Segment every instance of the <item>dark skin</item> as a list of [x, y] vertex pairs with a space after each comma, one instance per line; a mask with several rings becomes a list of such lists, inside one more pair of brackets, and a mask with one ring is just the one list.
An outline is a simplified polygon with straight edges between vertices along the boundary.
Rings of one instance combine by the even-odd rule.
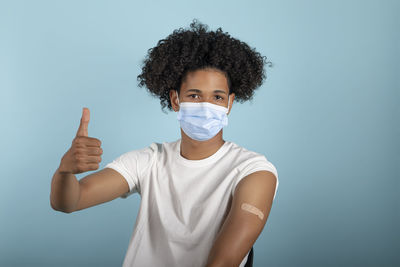
[[[276, 181], [274, 174], [264, 170], [251, 173], [240, 181], [237, 186], [232, 200], [232, 204], [228, 207], [229, 211], [208, 255], [206, 267], [226, 267], [239, 266], [246, 254], [254, 244], [261, 232], [267, 220], [272, 204]], [[186, 102], [208, 102], [226, 107], [228, 107], [228, 94], [229, 92], [228, 83], [224, 73], [216, 69], [204, 69], [190, 72], [181, 84], [179, 96], [179, 103]], [[205, 141], [199, 141], [189, 138], [181, 128], [181, 155], [185, 158], [191, 160], [200, 160], [208, 157], [212, 155], [224, 144], [222, 128], [215, 137]], [[256, 215], [242, 209], [241, 206], [244, 203], [252, 205], [261, 211], [264, 215], [263, 219], [259, 219]], [[171, 105], [174, 111], [178, 112], [179, 108], [177, 91], [171, 90], [169, 94], [171, 101]], [[229, 114], [235, 97], [234, 93], [229, 95]], [[192, 91], [197, 88], [200, 91]], [[214, 90], [222, 90], [218, 93]]]
[[[63, 157], [60, 164], [53, 177], [51, 184], [50, 204], [52, 208], [58, 211], [69, 213], [81, 210], [110, 201], [130, 191], [129, 186], [125, 178], [117, 171], [111, 168], [106, 168], [88, 175], [78, 181], [74, 174], [97, 169], [100, 161], [102, 152], [100, 139], [88, 137], [89, 110], [84, 109], [78, 131], [72, 146]], [[206, 267], [227, 267], [238, 266], [254, 244], [261, 232], [267, 220], [272, 204], [277, 179], [272, 172], [262, 170], [253, 172], [245, 177], [237, 184], [228, 213], [219, 231], [208, 255]], [[228, 103], [228, 83], [222, 72], [212, 69], [195, 71], [189, 74], [187, 78], [181, 85], [179, 97], [179, 102], [201, 102], [205, 101], [227, 107]], [[221, 131], [210, 140], [202, 141], [193, 140], [182, 131], [181, 155], [190, 160], [198, 160], [206, 158], [215, 153], [224, 143]], [[244, 203], [252, 205], [261, 211], [265, 215], [262, 219], [240, 207]], [[171, 91], [170, 96], [172, 107], [177, 113], [179, 106], [176, 91]], [[233, 92], [229, 98], [229, 115], [234, 99]], [[192, 89], [198, 89], [200, 92], [193, 92]], [[223, 92], [214, 92], [219, 89]]]
[[[208, 68], [206, 69], [189, 72], [180, 87], [179, 99], [179, 103], [184, 102], [207, 102], [221, 106], [228, 107], [228, 98], [229, 90], [227, 78], [222, 71], [215, 69]], [[204, 159], [214, 154], [225, 142], [223, 139], [223, 129], [220, 130], [215, 136], [208, 140], [202, 141], [195, 140], [186, 135], [181, 128], [181, 155], [185, 158], [191, 160], [199, 160]], [[169, 92], [172, 107], [175, 112], [179, 111], [178, 97], [176, 89]], [[229, 107], [228, 116], [229, 114], [236, 94], [232, 93], [229, 96]]]
[[[74, 174], [88, 171], [97, 170], [101, 161], [100, 155], [104, 152], [100, 149], [101, 142], [99, 139], [88, 136], [88, 126], [90, 118], [89, 110], [86, 107], [83, 111], [80, 125], [72, 146], [65, 154], [62, 159], [59, 167], [54, 174], [51, 185], [50, 203], [52, 208], [58, 211], [69, 213], [87, 208], [110, 201], [129, 191], [129, 186], [124, 177], [116, 171], [110, 168], [106, 168], [90, 174], [86, 176], [78, 181]], [[226, 78], [221, 71], [214, 69], [208, 69], [191, 72], [187, 75], [187, 79], [181, 84], [179, 99], [180, 102], [191, 102], [206, 101], [215, 104], [227, 107], [228, 103], [228, 83]], [[194, 140], [189, 137], [181, 130], [182, 139], [181, 146], [181, 155], [187, 159], [192, 160], [198, 160], [206, 158], [215, 153], [225, 142], [222, 138], [222, 128], [219, 133], [209, 140], [203, 141]], [[170, 91], [170, 97], [172, 100], [172, 106], [175, 111], [179, 110], [176, 91]], [[234, 93], [230, 94], [229, 113], [234, 99]], [[197, 88], [201, 92], [194, 92], [189, 90]], [[214, 92], [214, 90], [222, 90], [222, 92]]]

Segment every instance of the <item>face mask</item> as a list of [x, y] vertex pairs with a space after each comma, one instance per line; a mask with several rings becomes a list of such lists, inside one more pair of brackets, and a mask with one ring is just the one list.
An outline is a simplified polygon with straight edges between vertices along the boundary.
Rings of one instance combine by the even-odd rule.
[[187, 102], [179, 103], [179, 96], [178, 101], [180, 107], [177, 116], [177, 118], [183, 131], [191, 138], [199, 141], [203, 141], [208, 140], [215, 136], [223, 127], [228, 125], [228, 119], [227, 114], [229, 110], [229, 94], [228, 97], [228, 108], [218, 105], [207, 102]]

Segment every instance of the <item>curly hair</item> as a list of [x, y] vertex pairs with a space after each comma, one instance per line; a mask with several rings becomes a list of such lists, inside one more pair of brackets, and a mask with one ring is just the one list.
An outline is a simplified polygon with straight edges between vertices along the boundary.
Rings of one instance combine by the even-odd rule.
[[181, 28], [175, 30], [167, 38], [159, 40], [156, 46], [149, 49], [145, 58], [142, 62], [142, 73], [136, 77], [139, 82], [138, 86], [141, 87], [145, 86], [152, 96], [159, 97], [163, 113], [166, 106], [172, 111], [169, 94], [170, 90], [180, 90], [181, 84], [185, 79], [188, 72], [208, 68], [219, 70], [223, 72], [228, 81], [229, 93], [235, 93], [235, 100], [241, 103], [252, 99], [254, 90], [261, 86], [266, 76], [264, 69], [264, 64], [267, 63], [272, 67], [272, 62], [266, 61], [266, 57], [257, 52], [246, 43], [232, 37], [226, 32], [219, 28], [215, 31], [208, 31], [208, 26], [195, 19], [191, 22], [189, 30]]

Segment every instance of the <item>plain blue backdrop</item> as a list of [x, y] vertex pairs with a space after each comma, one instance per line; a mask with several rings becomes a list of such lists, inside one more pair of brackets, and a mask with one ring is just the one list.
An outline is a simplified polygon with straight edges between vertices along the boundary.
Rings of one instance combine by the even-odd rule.
[[[78, 128], [83, 107], [90, 108], [89, 136], [100, 138], [104, 152], [100, 168], [126, 151], [142, 148], [153, 142], [171, 142], [181, 137], [175, 112], [163, 113], [159, 101], [137, 85], [140, 64], [149, 49], [179, 27], [188, 27], [194, 17], [214, 30], [219, 27], [253, 47], [273, 63], [272, 67], [266, 67], [267, 80], [256, 92], [253, 100], [242, 104], [235, 102], [223, 138], [265, 155], [277, 168], [280, 183], [268, 221], [254, 246], [254, 266], [399, 266], [400, 236], [399, 182], [400, 150], [399, 100], [400, 42], [399, 1], [204, 1], [0, 1], [0, 124], [1, 167], [0, 192], [0, 266], [121, 266], [134, 225], [141, 198], [136, 194], [70, 214], [54, 211], [50, 205], [50, 182], [63, 154], [67, 151]], [[80, 179], [91, 172], [76, 175]]]

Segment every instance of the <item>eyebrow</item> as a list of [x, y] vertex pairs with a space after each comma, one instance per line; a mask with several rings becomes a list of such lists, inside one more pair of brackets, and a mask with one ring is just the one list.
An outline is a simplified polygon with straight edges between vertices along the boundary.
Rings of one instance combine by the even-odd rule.
[[[198, 93], [201, 93], [202, 91], [198, 89], [189, 89], [185, 92], [190, 92], [190, 91]], [[220, 93], [227, 94], [225, 91], [221, 90], [217, 90], [219, 89], [215, 90], [214, 89], [214, 93]]]

